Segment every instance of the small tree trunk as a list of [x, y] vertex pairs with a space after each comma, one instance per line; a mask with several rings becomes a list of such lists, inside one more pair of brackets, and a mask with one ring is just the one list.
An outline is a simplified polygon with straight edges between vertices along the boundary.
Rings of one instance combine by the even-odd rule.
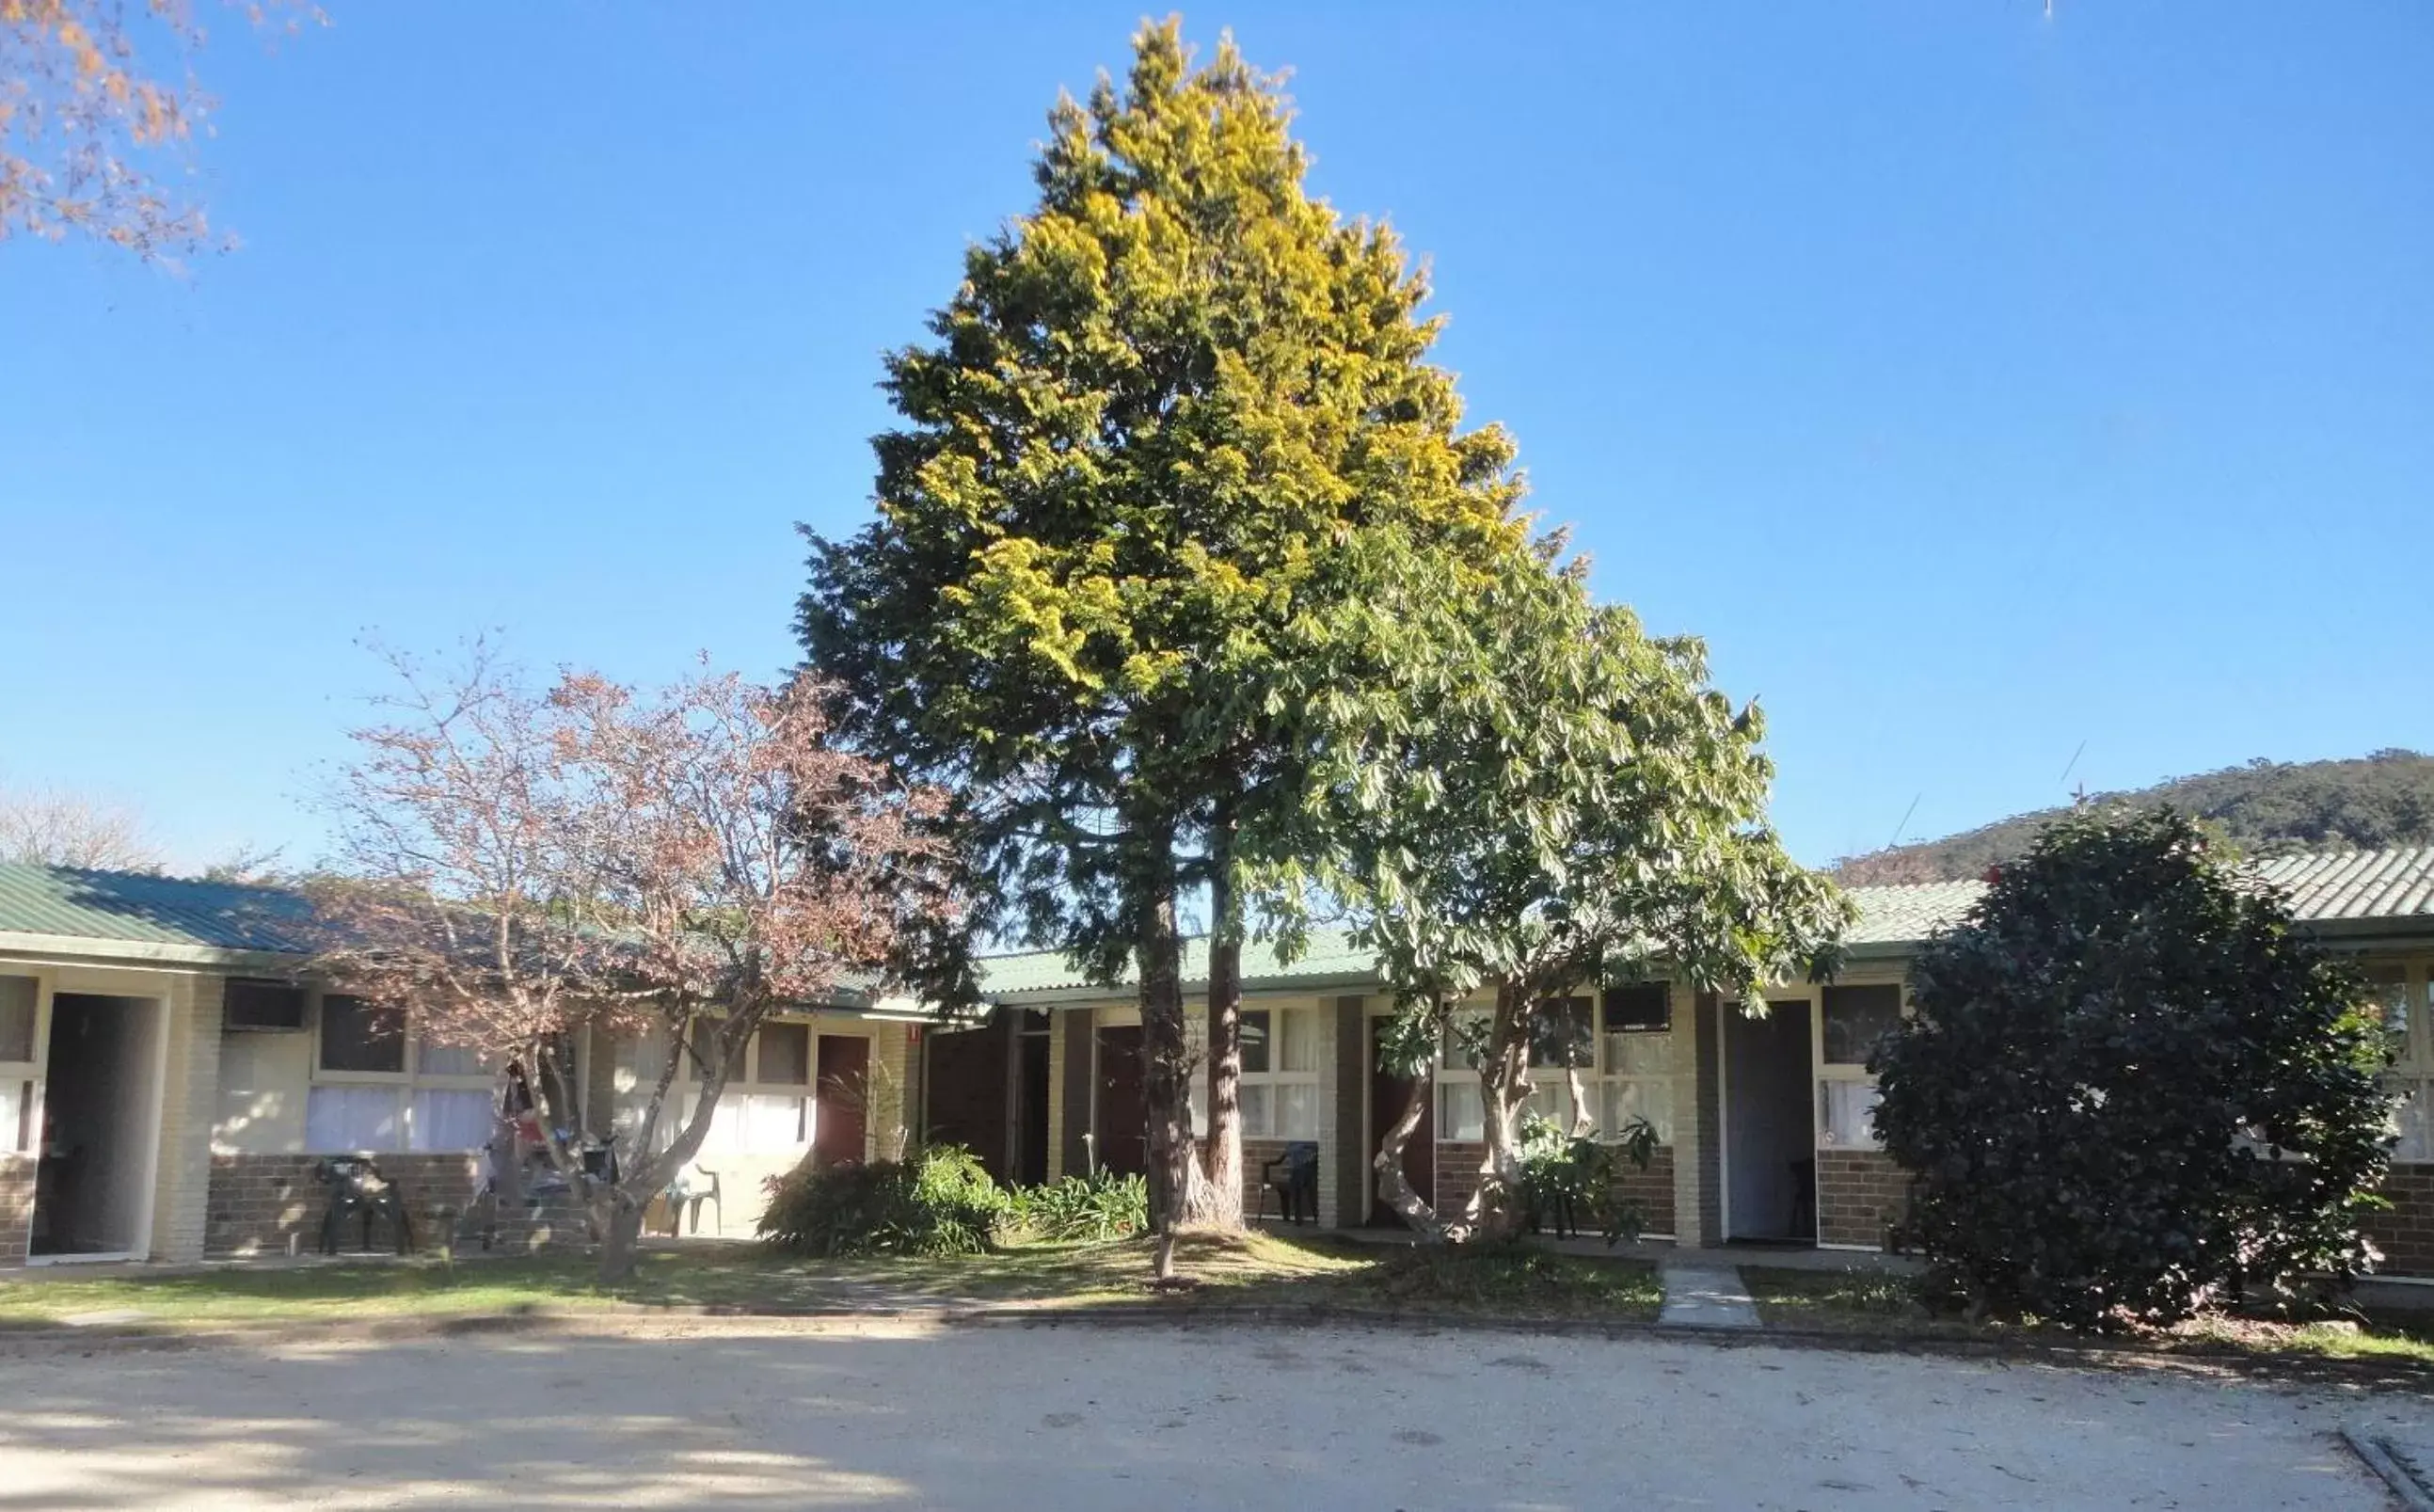
[[605, 1202], [595, 1204], [594, 1221], [602, 1232], [598, 1280], [608, 1285], [630, 1277], [637, 1263], [639, 1240], [647, 1204], [628, 1201], [623, 1194], [611, 1193]]
[[[667, 1148], [653, 1155], [640, 1148], [632, 1166], [622, 1169], [609, 1199], [614, 1204], [601, 1246], [599, 1279], [605, 1284], [618, 1280], [632, 1268], [634, 1248], [647, 1204], [696, 1156], [707, 1136], [725, 1088], [740, 1066], [751, 1035], [769, 1008], [766, 1000], [732, 1007], [714, 1037], [717, 1053], [704, 1068], [704, 1082], [691, 1116]], [[639, 1125], [642, 1140], [650, 1138], [686, 1049], [691, 1021], [688, 1017], [678, 1030], [668, 1064]]]
[[1460, 1220], [1448, 1228], [1448, 1237], [1462, 1242], [1506, 1239], [1518, 1232], [1523, 1218], [1517, 1120], [1531, 1091], [1527, 1064], [1529, 1018], [1526, 996], [1510, 984], [1500, 985], [1489, 1052], [1480, 1065], [1484, 1148], [1476, 1188]]
[[1220, 802], [1212, 828], [1211, 929], [1208, 970], [1208, 1029], [1209, 1119], [1205, 1156], [1207, 1180], [1194, 1192], [1190, 1216], [1193, 1225], [1228, 1231], [1243, 1228], [1243, 1165], [1240, 1083], [1243, 1067], [1241, 1037], [1241, 971], [1242, 920], [1230, 873], [1232, 807], [1230, 799]]
[[1386, 1132], [1372, 1161], [1379, 1197], [1418, 1232], [1431, 1239], [1443, 1238], [1444, 1228], [1431, 1204], [1420, 1196], [1411, 1185], [1403, 1160], [1411, 1140], [1427, 1118], [1433, 1087], [1433, 1067], [1422, 1066], [1413, 1080], [1411, 1095], [1402, 1113]]

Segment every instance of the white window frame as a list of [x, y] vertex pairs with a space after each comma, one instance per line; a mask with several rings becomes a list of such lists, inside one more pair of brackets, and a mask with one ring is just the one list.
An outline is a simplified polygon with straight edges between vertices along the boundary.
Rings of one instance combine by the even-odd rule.
[[[1592, 1027], [1598, 1074], [1590, 1084], [1593, 1097], [1597, 1098], [1598, 1136], [1609, 1142], [1620, 1142], [1620, 1131], [1604, 1127], [1603, 1112], [1607, 1103], [1606, 1089], [1632, 1085], [1663, 1087], [1667, 1113], [1663, 1125], [1655, 1125], [1660, 1147], [1670, 1147], [1673, 1143], [1676, 1113], [1672, 1107], [1673, 1070], [1683, 1050], [1675, 1038], [1671, 984], [1642, 983], [1635, 986], [1660, 987], [1666, 991], [1667, 1012], [1665, 1028], [1607, 1031], [1604, 1020], [1605, 1005], [1603, 991], [1595, 995], [1592, 1006]], [[1614, 1063], [1610, 1038], [1662, 1040], [1667, 1043], [1667, 1066], [1663, 1072], [1629, 1072]]]
[[[1666, 1087], [1668, 1106], [1667, 1126], [1659, 1127], [1660, 1145], [1671, 1145], [1678, 1112], [1671, 1108], [1674, 1062], [1682, 1053], [1669, 986], [1668, 1026], [1665, 1030], [1618, 1031], [1667, 1039], [1669, 1069], [1662, 1073], [1632, 1073], [1613, 1064], [1603, 1022], [1603, 992], [1593, 988], [1550, 997], [1587, 1000], [1592, 1060], [1578, 1070], [1584, 1095], [1590, 1099], [1595, 1138], [1607, 1143], [1620, 1143], [1619, 1131], [1604, 1127], [1605, 1089], [1614, 1085], [1657, 1083]], [[1437, 1091], [1437, 1138], [1444, 1143], [1477, 1143], [1483, 1139], [1483, 1105], [1475, 1065], [1460, 1052], [1455, 1035], [1449, 1029], [1444, 1044]], [[1532, 1094], [1524, 1108], [1544, 1113], [1568, 1131], [1573, 1124], [1569, 1081], [1561, 1067], [1531, 1066]], [[1480, 1132], [1467, 1136], [1455, 1132], [1460, 1125], [1450, 1104], [1464, 1097], [1482, 1107]], [[1457, 1009], [1458, 1019], [1482, 1020], [1492, 1017], [1492, 1005], [1473, 1003]]]
[[2404, 1099], [2393, 1112], [2395, 1143], [2392, 1156], [2394, 1164], [2434, 1164], [2434, 1034], [2429, 1034], [2428, 1017], [2434, 1014], [2434, 957], [2357, 957], [2354, 963], [2368, 975], [2397, 971], [2399, 998], [2407, 1016], [2404, 1030], [2392, 1042], [2396, 1052], [2382, 1076], [2383, 1087]]
[[[418, 1091], [478, 1091], [496, 1101], [499, 1074], [490, 1069], [469, 1074], [424, 1073], [419, 1069], [425, 1040], [417, 1016], [409, 1009], [402, 1040], [402, 1071], [395, 1073], [326, 1070], [321, 1060], [326, 999], [357, 995], [314, 988], [310, 993], [309, 1079], [304, 1122], [308, 1155], [380, 1155], [471, 1153], [468, 1150], [416, 1149], [414, 1135], [414, 1105]], [[393, 1088], [397, 1102], [398, 1143], [387, 1148], [322, 1149], [310, 1147], [311, 1088]]]
[[4, 1107], [14, 1115], [0, 1125], [0, 1155], [18, 1154], [34, 1155], [41, 1141], [48, 1034], [50, 1025], [52, 988], [51, 974], [32, 968], [0, 964], [0, 975], [26, 979], [33, 982], [32, 1017], [28, 1060], [0, 1060], [0, 1087], [7, 1087], [11, 1094]]
[[[1245, 1070], [1238, 1080], [1241, 1090], [1266, 1089], [1262, 1103], [1267, 1114], [1256, 1127], [1249, 1115], [1247, 1098], [1238, 1099], [1243, 1112], [1242, 1134], [1246, 1139], [1313, 1141], [1323, 1137], [1325, 1119], [1320, 1106], [1321, 1060], [1320, 1036], [1326, 1026], [1317, 1005], [1305, 1003], [1245, 1004], [1241, 1011], [1245, 1021], [1253, 1013], [1267, 1016], [1269, 1070], [1256, 1073]], [[1287, 1132], [1278, 1127], [1282, 1100], [1277, 1091], [1285, 1088], [1308, 1088], [1314, 1126], [1306, 1133]], [[1308, 1070], [1280, 1070], [1285, 1035], [1282, 1026], [1289, 1015], [1302, 1016], [1298, 1021], [1306, 1026], [1310, 1063]]]
[[1878, 1151], [1883, 1146], [1874, 1132], [1872, 1120], [1865, 1123], [1862, 1132], [1850, 1139], [1838, 1138], [1832, 1126], [1831, 1103], [1836, 1087], [1862, 1086], [1873, 1091], [1878, 1080], [1860, 1063], [1828, 1062], [1826, 1057], [1825, 1010], [1826, 991], [1832, 988], [1890, 988], [1895, 992], [1899, 1016], [1907, 1020], [1911, 1010], [1905, 980], [1868, 979], [1838, 981], [1807, 988], [1812, 1015], [1811, 1037], [1813, 1071], [1817, 1085], [1815, 1092], [1815, 1143], [1817, 1151], [1843, 1150]]
[[[726, 1083], [695, 1164], [726, 1158], [759, 1159], [780, 1156], [800, 1159], [815, 1143], [819, 1115], [818, 1076], [819, 1040], [824, 1037], [820, 1024], [811, 1020], [773, 1017], [756, 1029], [746, 1046], [742, 1074]], [[799, 1100], [799, 1140], [768, 1146], [722, 1127], [721, 1120], [749, 1118], [750, 1098]], [[763, 1031], [778, 1026], [801, 1028], [805, 1037], [805, 1079], [800, 1082], [766, 1082], [761, 1079]], [[698, 1062], [688, 1053], [674, 1123], [662, 1118], [662, 1138], [668, 1141], [690, 1123], [705, 1081]], [[876, 1062], [876, 1041], [870, 1054]], [[866, 1125], [873, 1116], [866, 1109]]]

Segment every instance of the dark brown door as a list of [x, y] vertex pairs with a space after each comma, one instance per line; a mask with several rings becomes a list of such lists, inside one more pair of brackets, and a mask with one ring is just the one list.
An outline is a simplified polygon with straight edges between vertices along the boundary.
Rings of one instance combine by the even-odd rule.
[[1097, 1164], [1122, 1175], [1145, 1175], [1149, 1166], [1144, 1077], [1140, 1056], [1142, 1033], [1139, 1025], [1098, 1029], [1098, 1078], [1095, 1121]]
[[869, 1040], [864, 1037], [820, 1036], [817, 1044], [816, 1125], [813, 1150], [814, 1165], [820, 1167], [864, 1161], [866, 1150]]
[[[1369, 1038], [1369, 1063], [1372, 1068], [1370, 1093], [1371, 1109], [1369, 1142], [1363, 1163], [1371, 1192], [1370, 1225], [1397, 1228], [1404, 1220], [1376, 1195], [1374, 1169], [1369, 1165], [1388, 1130], [1406, 1111], [1414, 1083], [1413, 1079], [1391, 1075], [1380, 1067], [1377, 1042], [1385, 1020], [1371, 1019]], [[1433, 1108], [1431, 1105], [1406, 1146], [1403, 1160], [1406, 1177], [1416, 1193], [1433, 1206]]]

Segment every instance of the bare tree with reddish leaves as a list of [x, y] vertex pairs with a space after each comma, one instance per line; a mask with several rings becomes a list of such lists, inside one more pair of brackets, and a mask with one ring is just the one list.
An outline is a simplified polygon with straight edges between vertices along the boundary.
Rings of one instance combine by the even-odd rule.
[[[772, 689], [707, 670], [648, 696], [592, 673], [568, 672], [539, 692], [477, 642], [461, 665], [437, 675], [406, 656], [387, 655], [403, 690], [382, 700], [386, 721], [352, 732], [359, 753], [333, 794], [339, 864], [316, 888], [329, 937], [318, 966], [355, 992], [412, 1017], [424, 1037], [538, 1069], [547, 1155], [589, 1200], [606, 1280], [629, 1271], [645, 1205], [698, 1151], [754, 1032], [772, 1012], [828, 1000], [842, 984], [878, 978], [917, 926], [952, 915], [947, 850], [926, 832], [937, 799], [892, 786], [879, 765], [831, 747], [819, 685], [804, 679]], [[587, 1177], [558, 1127], [576, 1105], [552, 1047], [584, 1025], [624, 1036], [657, 1032], [672, 1049], [638, 1114], [614, 1181]], [[681, 1117], [667, 1106], [686, 1059], [698, 1067], [700, 1092]]]

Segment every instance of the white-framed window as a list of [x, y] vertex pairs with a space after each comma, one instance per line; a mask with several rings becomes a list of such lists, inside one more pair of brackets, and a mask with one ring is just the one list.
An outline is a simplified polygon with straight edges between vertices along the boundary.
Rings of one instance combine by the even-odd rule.
[[32, 975], [0, 975], [0, 1153], [31, 1152], [38, 1142], [39, 1091], [43, 1072], [38, 1060], [41, 981]]
[[[1576, 1126], [1570, 1071], [1577, 1071], [1595, 1132], [1602, 1137], [1613, 1137], [1635, 1118], [1647, 1118], [1663, 1144], [1672, 1140], [1671, 1077], [1673, 1069], [1669, 988], [1660, 982], [1610, 989], [1598, 998], [1579, 994], [1543, 1003], [1534, 1021], [1528, 1057], [1532, 1085], [1526, 1110], [1545, 1116], [1568, 1131]], [[1438, 1138], [1453, 1143], [1483, 1140], [1483, 1108], [1475, 1061], [1465, 1043], [1478, 1031], [1449, 1032], [1438, 1089]], [[1483, 1027], [1490, 1016], [1485, 1010], [1469, 1010], [1460, 1016], [1465, 1022]]]
[[[807, 1149], [814, 1139], [817, 1112], [814, 1085], [817, 1037], [809, 1022], [764, 1022], [747, 1046], [742, 1075], [728, 1082], [715, 1108], [699, 1155], [788, 1155]], [[689, 1120], [699, 1094], [698, 1067], [690, 1067], [679, 1118], [669, 1128], [669, 1138]]]
[[1871, 1150], [1880, 1148], [1873, 1127], [1873, 1113], [1878, 1097], [1876, 1080], [1865, 1065], [1877, 1041], [1899, 1024], [1903, 1010], [1903, 988], [1897, 984], [1828, 985], [1819, 992], [1817, 1012], [1818, 1137], [1820, 1148]]
[[1672, 1143], [1672, 1074], [1674, 1069], [1670, 985], [1661, 982], [1609, 988], [1601, 997], [1597, 1126], [1603, 1134], [1615, 1135], [1637, 1119], [1647, 1120], [1661, 1145]]
[[1318, 1043], [1322, 1018], [1315, 1008], [1277, 1007], [1243, 1010], [1241, 1017], [1243, 1073], [1239, 1083], [1243, 1134], [1246, 1138], [1317, 1140], [1320, 1136]]
[[2391, 1159], [2397, 1162], [2434, 1163], [2434, 1037], [2428, 1031], [2434, 1017], [2434, 962], [2380, 960], [2360, 964], [2369, 984], [2368, 1010], [2381, 1022], [2391, 1064], [2384, 1076], [2384, 1086], [2401, 1098], [2393, 1113], [2395, 1142]]
[[305, 1148], [316, 1154], [473, 1151], [489, 1145], [496, 1126], [497, 1079], [476, 1052], [425, 1038], [397, 1010], [343, 993], [321, 993], [314, 1016], [312, 1075], [305, 1110]]

